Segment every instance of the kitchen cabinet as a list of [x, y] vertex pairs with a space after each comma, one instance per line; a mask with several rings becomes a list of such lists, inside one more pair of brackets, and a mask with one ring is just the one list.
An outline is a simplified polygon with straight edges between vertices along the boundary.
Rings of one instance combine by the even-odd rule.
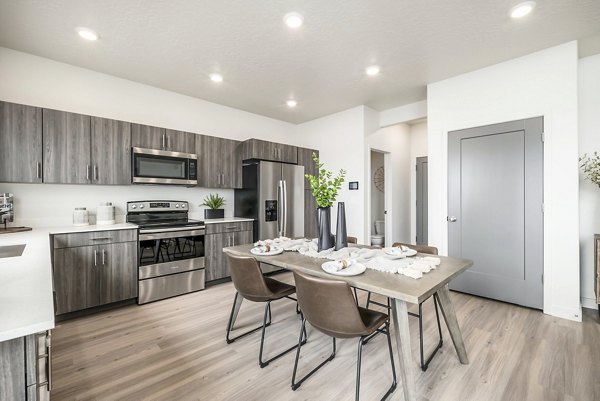
[[51, 332], [47, 331], [0, 342], [0, 400], [23, 401], [44, 401], [49, 400], [49, 393], [51, 386]]
[[122, 185], [131, 184], [131, 124], [126, 122], [96, 117], [91, 117], [91, 148], [92, 182], [96, 184], [105, 184]]
[[172, 130], [158, 127], [136, 124], [132, 124], [131, 130], [132, 146], [136, 147], [161, 150], [189, 153], [194, 153], [195, 145], [195, 134], [187, 132]]
[[[117, 231], [109, 231], [86, 233], [64, 234], [53, 236], [54, 256], [54, 282], [56, 301], [56, 311], [58, 315], [137, 297], [137, 241], [119, 242], [111, 242], [118, 238], [135, 239], [135, 230], [119, 230], [119, 235], [111, 236]], [[98, 245], [89, 245], [96, 242]]]
[[255, 159], [295, 164], [298, 162], [298, 147], [256, 139], [250, 139], [243, 142], [242, 149], [242, 160]]
[[223, 251], [224, 247], [253, 243], [253, 233], [252, 228], [253, 222], [249, 221], [247, 222], [217, 223], [211, 223], [206, 225], [205, 243], [206, 279], [207, 282], [226, 278], [230, 277], [229, 265], [226, 256]]
[[43, 182], [48, 183], [79, 184], [90, 183], [92, 173], [90, 151], [91, 144], [90, 129], [90, 116], [47, 109], [43, 109]]
[[203, 135], [199, 135], [196, 139], [196, 151], [199, 161], [198, 182], [198, 186], [208, 188], [242, 188], [242, 167], [241, 146], [239, 141]]
[[304, 199], [304, 236], [307, 238], [314, 238], [318, 237], [317, 216], [317, 206], [316, 201], [313, 195], [311, 190], [305, 190]]
[[0, 182], [37, 183], [42, 183], [42, 109], [35, 107], [5, 102], [0, 102]]
[[[318, 177], [319, 173], [318, 169], [312, 157], [313, 153], [316, 153], [317, 157], [320, 154], [318, 150], [303, 148], [298, 148], [298, 165], [304, 166], [305, 170], [305, 174], [309, 174]], [[310, 181], [305, 177], [305, 189], [311, 189]]]

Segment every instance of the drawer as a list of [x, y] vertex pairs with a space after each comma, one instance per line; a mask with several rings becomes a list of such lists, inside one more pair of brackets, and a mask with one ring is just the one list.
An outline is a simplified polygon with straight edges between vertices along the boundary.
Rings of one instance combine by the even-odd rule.
[[222, 223], [212, 223], [206, 224], [206, 234], [211, 234], [231, 232], [240, 231], [249, 231], [253, 230], [253, 221], [236, 221], [238, 222]]
[[139, 280], [149, 279], [150, 278], [178, 273], [195, 270], [205, 267], [205, 257], [200, 257], [198, 258], [186, 259], [184, 260], [169, 262], [155, 264], [142, 266], [139, 267]]
[[138, 303], [142, 304], [183, 294], [205, 289], [205, 270], [201, 269], [192, 271], [148, 279], [139, 281], [139, 288]]
[[113, 230], [89, 232], [77, 233], [61, 234], [53, 235], [54, 243], [54, 248], [64, 248], [86, 246], [122, 242], [130, 242], [137, 241], [137, 229], [129, 229], [125, 230]]

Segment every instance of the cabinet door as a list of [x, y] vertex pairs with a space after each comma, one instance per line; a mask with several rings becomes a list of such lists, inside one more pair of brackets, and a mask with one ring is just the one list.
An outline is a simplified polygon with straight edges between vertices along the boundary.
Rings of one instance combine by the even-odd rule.
[[166, 150], [166, 132], [165, 128], [136, 124], [131, 124], [131, 139], [132, 147], [136, 147], [162, 150]]
[[166, 150], [178, 152], [191, 153], [195, 153], [195, 139], [196, 135], [192, 133], [167, 129], [165, 132], [166, 136]]
[[98, 266], [99, 286], [99, 304], [105, 304], [130, 299], [137, 297], [137, 244], [134, 242], [125, 242], [99, 246]]
[[223, 156], [221, 160], [222, 168], [222, 188], [242, 188], [242, 167], [241, 146], [241, 142], [228, 139], [219, 139], [219, 143], [223, 150]]
[[[319, 155], [319, 151], [311, 149], [303, 148], [298, 148], [298, 165], [304, 166], [305, 170], [305, 174], [310, 174], [318, 177], [318, 169], [315, 164], [312, 158], [313, 153]], [[310, 182], [309, 180], [305, 178], [305, 189], [311, 189]]]
[[206, 275], [205, 281], [210, 281], [225, 277], [224, 272], [224, 260], [226, 257], [223, 252], [223, 247], [228, 246], [227, 238], [232, 234], [228, 233], [223, 233], [221, 234], [215, 234], [205, 235], [205, 259], [206, 265], [205, 269]]
[[281, 144], [276, 143], [275, 146], [276, 160], [282, 162], [287, 163], [296, 164], [298, 160], [297, 155], [297, 147], [289, 145]]
[[278, 161], [276, 144], [272, 142], [265, 141], [256, 139], [250, 139], [243, 142], [243, 147], [242, 154], [243, 160], [254, 159], [276, 161]]
[[5, 102], [0, 102], [0, 182], [42, 183], [42, 109], [34, 107]]
[[231, 234], [233, 238], [232, 239], [232, 246], [235, 246], [249, 244], [253, 243], [253, 231], [239, 231]]
[[317, 206], [316, 201], [313, 195], [311, 190], [305, 190], [304, 201], [304, 236], [307, 238], [315, 238], [318, 236], [317, 219]]
[[22, 401], [26, 400], [25, 348], [23, 336], [15, 339], [0, 342], [0, 400]]
[[126, 122], [96, 117], [91, 117], [91, 157], [93, 168], [93, 183], [100, 184], [111, 184], [122, 185], [131, 184], [131, 124]]
[[94, 246], [54, 249], [54, 284], [56, 299], [56, 313], [59, 314], [80, 310], [98, 305], [98, 294], [96, 273], [95, 270], [99, 264], [98, 248]]
[[196, 152], [198, 156], [198, 186], [206, 188], [218, 188], [221, 182], [220, 159], [223, 155], [224, 151], [218, 148], [218, 138], [210, 136], [198, 135], [196, 139]]
[[43, 109], [43, 179], [45, 183], [85, 184], [91, 182], [91, 172], [90, 149], [91, 145], [90, 130], [90, 116], [47, 109]]

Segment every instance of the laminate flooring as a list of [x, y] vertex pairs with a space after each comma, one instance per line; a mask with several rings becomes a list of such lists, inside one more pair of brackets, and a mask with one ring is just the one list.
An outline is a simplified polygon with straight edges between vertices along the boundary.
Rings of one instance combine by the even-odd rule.
[[[58, 324], [53, 334], [53, 381], [52, 400], [261, 400], [354, 400], [357, 343], [356, 339], [338, 340], [337, 356], [295, 391], [289, 388], [295, 353], [291, 352], [263, 369], [258, 366], [260, 331], [228, 345], [225, 341], [225, 330], [235, 291], [230, 282], [199, 292], [140, 306], [132, 305]], [[417, 388], [421, 401], [467, 401], [600, 401], [600, 324], [597, 311], [585, 310], [582, 324], [551, 317], [538, 311], [453, 292], [452, 296], [470, 360], [469, 366], [460, 364], [443, 321], [444, 344], [426, 372], [417, 371]], [[385, 337], [380, 335], [364, 346], [361, 391], [361, 400], [379, 400], [392, 381]], [[294, 302], [285, 299], [273, 303], [273, 324], [267, 328], [265, 357], [297, 343], [300, 325]], [[331, 339], [308, 326], [309, 343], [302, 347], [299, 374], [305, 374], [331, 353]], [[263, 305], [244, 301], [234, 331], [239, 333], [262, 322]], [[433, 305], [430, 299], [425, 304], [426, 351], [436, 344], [437, 334]], [[410, 318], [414, 366], [418, 360], [418, 319]], [[402, 384], [398, 373], [398, 387], [389, 399], [403, 400]], [[276, 275], [279, 280], [292, 282], [291, 273]], [[367, 294], [359, 291], [362, 306]]]

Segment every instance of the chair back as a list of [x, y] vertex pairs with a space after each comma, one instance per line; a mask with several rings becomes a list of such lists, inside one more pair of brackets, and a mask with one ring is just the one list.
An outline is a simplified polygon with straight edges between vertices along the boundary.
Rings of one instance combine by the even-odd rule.
[[258, 262], [252, 257], [237, 256], [226, 253], [229, 261], [230, 271], [232, 281], [238, 293], [243, 297], [251, 301], [260, 302], [269, 300], [273, 294], [266, 283]]
[[436, 247], [424, 245], [420, 245], [408, 244], [397, 242], [393, 244], [393, 246], [394, 247], [404, 246], [415, 250], [420, 253], [436, 255], [438, 255], [438, 250]]
[[348, 243], [357, 244], [357, 238], [352, 236], [347, 236], [347, 241]]
[[363, 335], [367, 330], [360, 314], [350, 287], [346, 282], [325, 279], [294, 272], [296, 291], [299, 307], [305, 319], [318, 330], [328, 335], [339, 338], [349, 338]]

